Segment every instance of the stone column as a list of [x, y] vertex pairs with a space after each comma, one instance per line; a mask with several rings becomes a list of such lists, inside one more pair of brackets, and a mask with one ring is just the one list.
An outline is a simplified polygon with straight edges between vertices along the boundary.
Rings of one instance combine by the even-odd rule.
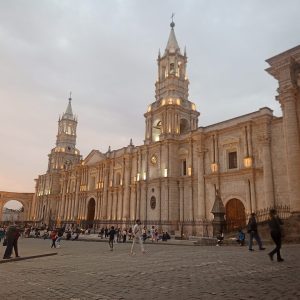
[[129, 157], [128, 157], [125, 162], [125, 166], [124, 185], [124, 192], [123, 211], [123, 219], [128, 220], [129, 218], [130, 200], [130, 162]]
[[270, 138], [266, 136], [262, 144], [263, 167], [263, 171], [264, 187], [265, 203], [267, 208], [274, 207], [275, 204], [274, 193], [273, 175], [272, 168], [271, 152], [270, 145]]
[[247, 178], [245, 181], [246, 200], [246, 205], [247, 205], [246, 209], [246, 213], [251, 213], [253, 211], [252, 204], [251, 186], [251, 182], [250, 179]]
[[78, 219], [78, 215], [79, 199], [78, 201], [80, 186], [80, 176], [77, 175], [76, 181], [75, 194], [75, 202], [74, 215], [74, 219], [76, 220]]
[[59, 216], [60, 220], [63, 220], [64, 218], [64, 210], [65, 202], [65, 198], [66, 186], [65, 179], [63, 176], [62, 180], [62, 184], [63, 186], [61, 200]]
[[111, 208], [112, 212], [111, 219], [116, 220], [117, 218], [117, 204], [118, 196], [118, 192], [117, 188], [113, 188], [112, 191], [112, 210]]
[[180, 193], [179, 197], [180, 213], [180, 222], [183, 222], [184, 220], [184, 188], [183, 183], [181, 180], [179, 185]]
[[136, 195], [137, 191], [136, 190], [136, 186], [137, 186], [135, 182], [134, 186], [133, 184], [131, 188], [130, 201], [130, 220], [135, 220], [136, 218], [136, 201], [137, 203]]
[[109, 168], [110, 167], [106, 166], [104, 168], [104, 185], [103, 198], [103, 202], [102, 213], [103, 219], [107, 219], [108, 213], [107, 209], [108, 207], [108, 194], [109, 176]]
[[280, 95], [280, 99], [283, 104], [284, 131], [285, 135], [286, 146], [287, 164], [288, 184], [289, 188], [289, 192], [290, 206], [291, 212], [300, 212], [300, 152], [299, 131], [296, 106], [296, 92], [294, 88], [289, 88], [291, 89], [281, 91]]
[[203, 151], [199, 151], [198, 154], [198, 161], [197, 159], [198, 165], [197, 163], [198, 171], [198, 180], [197, 184], [198, 190], [197, 212], [197, 219], [202, 219], [200, 220], [206, 219], [206, 211], [205, 194], [205, 190], [204, 171], [204, 153]]
[[136, 208], [136, 219], [139, 219], [140, 217], [140, 211], [141, 195], [141, 186], [140, 181], [138, 181], [136, 186], [137, 190]]
[[145, 221], [146, 217], [146, 184], [143, 180], [140, 185], [141, 186], [140, 199], [140, 216], [141, 220]]

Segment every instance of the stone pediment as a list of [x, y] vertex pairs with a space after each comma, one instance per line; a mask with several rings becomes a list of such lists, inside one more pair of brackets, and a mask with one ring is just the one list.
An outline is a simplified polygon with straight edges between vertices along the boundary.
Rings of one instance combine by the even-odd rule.
[[220, 144], [224, 146], [238, 144], [239, 142], [239, 138], [235, 137], [228, 137], [220, 141]]
[[84, 165], [93, 165], [98, 163], [106, 159], [106, 156], [98, 150], [92, 150], [84, 160]]

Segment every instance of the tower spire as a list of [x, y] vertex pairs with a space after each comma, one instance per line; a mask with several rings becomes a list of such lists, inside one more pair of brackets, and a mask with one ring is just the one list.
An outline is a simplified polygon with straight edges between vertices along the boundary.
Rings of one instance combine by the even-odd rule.
[[165, 50], [165, 54], [170, 53], [180, 53], [180, 49], [176, 38], [174, 29], [175, 25], [175, 24], [173, 19], [175, 15], [173, 12], [171, 18], [172, 22], [170, 24], [171, 29], [167, 45]]
[[64, 114], [63, 113], [63, 118], [73, 119], [73, 115], [71, 103], [72, 99], [72, 92], [70, 92], [69, 101], [67, 108]]

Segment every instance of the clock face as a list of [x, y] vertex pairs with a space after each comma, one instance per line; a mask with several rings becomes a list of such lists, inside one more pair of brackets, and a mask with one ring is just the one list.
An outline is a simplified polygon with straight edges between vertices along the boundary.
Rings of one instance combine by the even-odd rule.
[[156, 155], [152, 155], [151, 159], [150, 160], [153, 165], [156, 165], [157, 161], [157, 156]]

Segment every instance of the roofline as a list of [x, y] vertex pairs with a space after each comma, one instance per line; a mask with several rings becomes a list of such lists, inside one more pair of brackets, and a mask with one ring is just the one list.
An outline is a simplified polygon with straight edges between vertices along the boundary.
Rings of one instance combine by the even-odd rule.
[[299, 45], [297, 46], [296, 46], [290, 49], [276, 55], [266, 60], [265, 61], [271, 65], [278, 60], [283, 57], [289, 55], [289, 56], [295, 53], [296, 52], [300, 52], [300, 45]]

